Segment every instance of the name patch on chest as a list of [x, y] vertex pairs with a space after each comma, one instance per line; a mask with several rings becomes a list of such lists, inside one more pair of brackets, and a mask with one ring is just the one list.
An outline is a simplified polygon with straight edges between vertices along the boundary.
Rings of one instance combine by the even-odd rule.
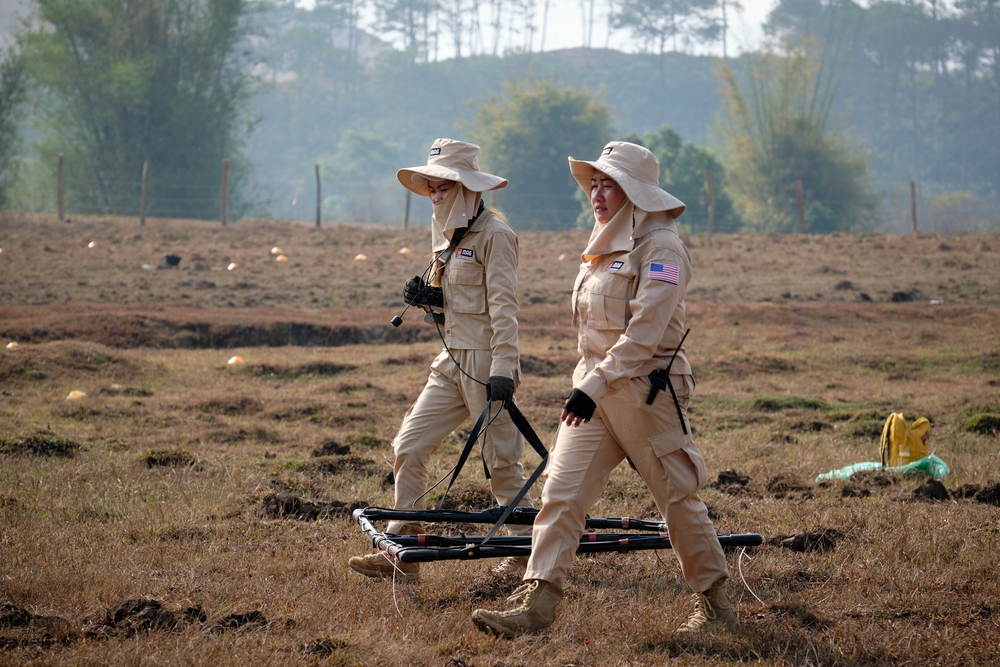
[[651, 263], [649, 266], [648, 276], [650, 280], [654, 280], [666, 282], [673, 284], [678, 284], [679, 278], [679, 267], [674, 265], [662, 263]]
[[611, 273], [617, 272], [624, 266], [625, 262], [623, 261], [613, 261], [605, 270], [605, 272], [613, 272]]
[[456, 258], [463, 260], [468, 261], [474, 260], [474, 253], [473, 249], [458, 248], [455, 254]]

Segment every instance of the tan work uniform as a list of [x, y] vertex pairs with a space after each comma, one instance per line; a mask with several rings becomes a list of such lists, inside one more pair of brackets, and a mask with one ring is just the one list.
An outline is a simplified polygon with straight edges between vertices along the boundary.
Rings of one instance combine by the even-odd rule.
[[[583, 356], [574, 372], [574, 387], [587, 393], [598, 405], [592, 420], [576, 427], [562, 425], [548, 465], [541, 510], [534, 523], [531, 555], [524, 579], [542, 579], [563, 588], [585, 525], [586, 514], [602, 492], [613, 469], [628, 455], [645, 481], [668, 527], [673, 548], [680, 562], [686, 580], [694, 591], [702, 592], [727, 573], [726, 561], [706, 509], [697, 492], [707, 481], [704, 461], [690, 434], [690, 424], [685, 435], [669, 390], [658, 393], [652, 405], [645, 404], [650, 390], [649, 372], [666, 367], [684, 333], [684, 297], [691, 275], [691, 261], [673, 220], [648, 218], [634, 231], [634, 250], [604, 255], [582, 266], [573, 291], [573, 323], [579, 325], [579, 351]], [[694, 384], [688, 361], [681, 350], [672, 365], [670, 378], [685, 419]]]
[[[428, 462], [444, 438], [471, 416], [478, 417], [486, 404], [485, 384], [489, 376], [503, 376], [519, 382], [518, 336], [516, 286], [518, 247], [516, 233], [486, 208], [460, 240], [441, 276], [445, 322], [442, 328], [446, 344], [464, 371], [484, 384], [479, 384], [462, 374], [444, 349], [433, 362], [430, 375], [422, 392], [406, 414], [394, 442], [395, 509], [423, 509], [428, 475]], [[489, 426], [483, 440], [483, 454], [491, 475], [491, 489], [499, 504], [508, 505], [526, 481], [521, 460], [525, 442], [507, 412], [494, 401], [490, 418], [501, 410]], [[393, 520], [386, 530], [391, 533], [412, 532], [418, 525]], [[511, 528], [513, 534], [529, 534], [530, 527]], [[520, 504], [529, 504], [526, 497]]]

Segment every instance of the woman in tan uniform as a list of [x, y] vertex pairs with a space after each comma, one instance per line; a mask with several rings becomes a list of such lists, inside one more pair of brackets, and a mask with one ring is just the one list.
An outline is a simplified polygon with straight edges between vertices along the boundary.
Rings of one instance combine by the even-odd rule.
[[[432, 199], [432, 249], [436, 257], [427, 284], [421, 276], [407, 281], [403, 296], [408, 304], [426, 307], [436, 315], [446, 347], [431, 364], [431, 373], [422, 392], [406, 414], [394, 442], [395, 509], [423, 509], [430, 456], [441, 446], [443, 439], [468, 418], [480, 415], [489, 399], [491, 403], [490, 421], [483, 438], [483, 455], [490, 472], [492, 492], [500, 505], [508, 505], [526, 482], [521, 459], [525, 442], [502, 404], [512, 399], [519, 380], [519, 366], [516, 285], [518, 250], [516, 233], [491, 209], [484, 206], [481, 193], [507, 186], [507, 180], [478, 170], [478, 145], [449, 139], [438, 139], [433, 143], [426, 166], [402, 169], [396, 174], [402, 185], [416, 194]], [[419, 563], [391, 563], [381, 552], [350, 558], [349, 567], [362, 575], [412, 581], [419, 579]], [[397, 534], [419, 534], [424, 531], [420, 523], [392, 521], [385, 532]], [[523, 568], [525, 559], [507, 559], [506, 567]], [[511, 527], [512, 534], [529, 534], [530, 526]]]
[[[573, 292], [573, 323], [579, 326], [579, 350], [582, 356], [573, 376], [574, 386], [562, 412], [560, 429], [550, 458], [541, 509], [534, 523], [531, 554], [522, 585], [510, 599], [516, 607], [504, 612], [475, 610], [472, 621], [482, 630], [509, 637], [543, 629], [552, 624], [588, 513], [607, 483], [612, 470], [628, 455], [648, 487], [668, 529], [686, 580], [695, 593], [695, 610], [678, 632], [692, 632], [739, 625], [726, 592], [727, 568], [723, 552], [698, 490], [706, 483], [706, 464], [692, 438], [686, 412], [694, 387], [690, 365], [680, 345], [684, 335], [685, 295], [691, 276], [691, 258], [678, 235], [675, 221], [685, 205], [659, 187], [659, 162], [649, 150], [627, 142], [610, 142], [594, 163], [570, 159], [570, 169], [581, 187], [589, 193], [596, 221]], [[662, 382], [669, 365], [669, 383]]]

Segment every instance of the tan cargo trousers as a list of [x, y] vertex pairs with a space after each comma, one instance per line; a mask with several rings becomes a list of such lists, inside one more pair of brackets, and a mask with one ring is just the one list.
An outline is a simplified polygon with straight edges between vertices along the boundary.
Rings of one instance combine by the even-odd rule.
[[[585, 526], [586, 514], [601, 494], [613, 470], [628, 455], [650, 490], [657, 507], [667, 524], [673, 549], [679, 561], [686, 581], [694, 592], [703, 592], [727, 572], [726, 560], [705, 505], [696, 492], [706, 483], [707, 473], [703, 459], [690, 435], [683, 432], [669, 391], [658, 393], [653, 405], [645, 405], [650, 386], [647, 378], [632, 378], [624, 389], [601, 400], [591, 422], [575, 427], [561, 426], [548, 466], [547, 477], [542, 494], [542, 507], [534, 523], [531, 554], [524, 579], [542, 579], [563, 588]], [[671, 380], [686, 419], [686, 411], [693, 389], [692, 376], [672, 376]]]
[[[442, 444], [443, 439], [470, 417], [478, 418], [486, 404], [485, 387], [462, 374], [445, 350], [431, 364], [431, 373], [423, 390], [406, 414], [394, 442], [395, 509], [424, 509], [426, 500], [420, 496], [426, 492], [429, 459]], [[491, 475], [491, 490], [499, 505], [506, 505], [514, 498], [525, 482], [524, 469], [520, 462], [524, 449], [524, 440], [505, 409], [489, 425], [483, 440], [483, 453]], [[451, 350], [461, 367], [470, 375], [485, 382], [490, 373], [492, 358], [491, 350], [459, 350]], [[399, 534], [417, 529], [420, 524], [391, 521], [386, 532]], [[526, 535], [531, 533], [531, 526], [510, 526], [510, 534]], [[519, 505], [531, 506], [527, 494]], [[491, 418], [501, 404], [492, 403]]]

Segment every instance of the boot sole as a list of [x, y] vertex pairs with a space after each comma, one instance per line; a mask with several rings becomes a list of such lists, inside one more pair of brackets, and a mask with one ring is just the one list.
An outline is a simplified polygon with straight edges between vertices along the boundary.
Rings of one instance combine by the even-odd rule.
[[724, 630], [730, 632], [738, 632], [742, 625], [738, 620], [735, 624], [720, 622], [707, 625], [697, 629], [688, 629], [686, 630], [678, 628], [673, 634], [682, 635], [695, 636], [701, 634], [708, 633], [712, 633], [719, 630]]
[[519, 632], [515, 632], [503, 626], [494, 625], [489, 619], [482, 616], [477, 612], [473, 612], [472, 619], [473, 623], [479, 630], [493, 635], [496, 637], [500, 637], [508, 639], [513, 639], [523, 634], [527, 634], [528, 631]]
[[402, 583], [418, 583], [420, 579], [419, 573], [412, 574], [410, 573], [403, 573], [393, 570], [388, 572], [381, 570], [370, 570], [357, 567], [351, 562], [349, 566], [351, 570], [369, 578], [384, 579], [392, 580], [395, 573], [395, 580]]

